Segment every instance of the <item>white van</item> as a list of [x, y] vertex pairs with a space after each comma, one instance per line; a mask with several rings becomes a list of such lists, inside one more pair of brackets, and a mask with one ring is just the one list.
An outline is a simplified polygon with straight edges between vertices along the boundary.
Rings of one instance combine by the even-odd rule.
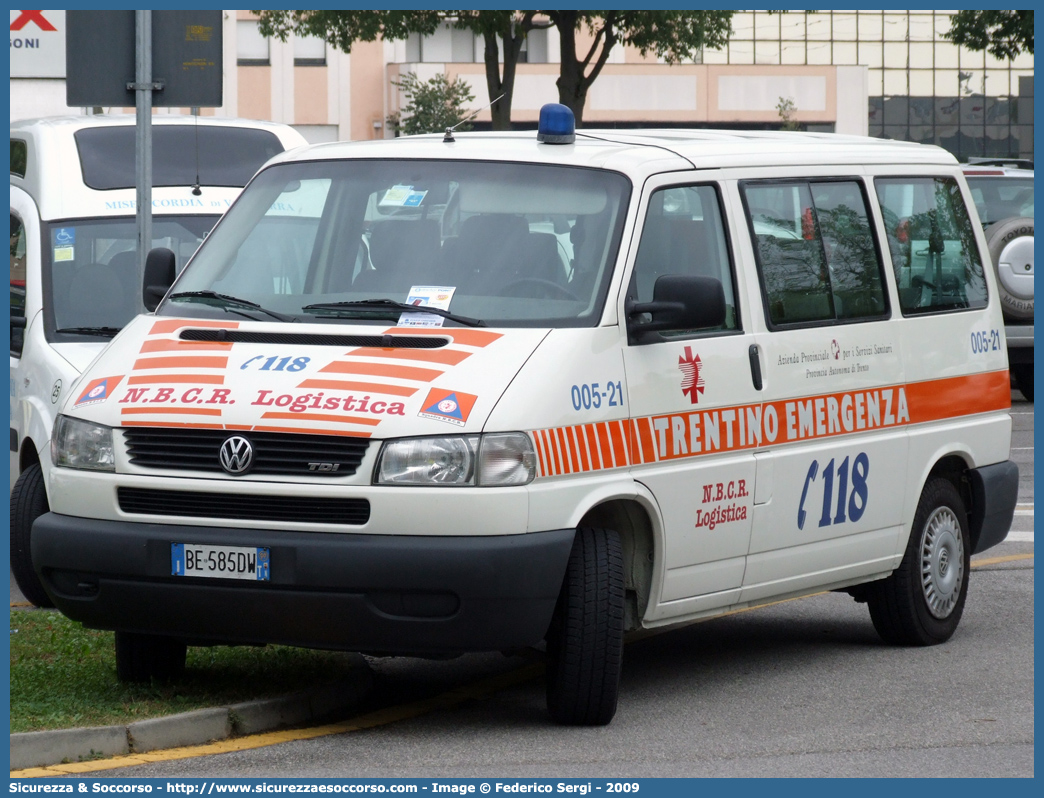
[[258, 173], [172, 286], [171, 253], [151, 252], [145, 279], [155, 312], [133, 320], [64, 398], [51, 445], [52, 507], [33, 527], [33, 560], [58, 609], [89, 627], [116, 630], [117, 674], [126, 681], [177, 675], [188, 645], [269, 643], [434, 657], [547, 644], [549, 714], [563, 724], [607, 724], [616, 710], [624, 632], [673, 625], [791, 596], [841, 589], [868, 605], [874, 626], [890, 644], [925, 645], [946, 641], [958, 626], [968, 589], [970, 556], [1005, 539], [1014, 510], [1018, 468], [1009, 460], [1010, 394], [1002, 316], [980, 226], [957, 161], [939, 148], [846, 136], [708, 131], [580, 131], [563, 105], [544, 108], [539, 133], [465, 134], [319, 146], [278, 158]]
[[[135, 216], [135, 118], [131, 115], [45, 118], [11, 123], [10, 211], [11, 217], [10, 261], [11, 321], [10, 378], [11, 554], [13, 572], [23, 594], [35, 604], [50, 605], [29, 561], [29, 536], [33, 520], [48, 508], [48, 493], [40, 464], [59, 404], [73, 382], [122, 326], [142, 311]], [[153, 244], [174, 250], [178, 265], [183, 265], [256, 170], [272, 156], [307, 143], [299, 133], [288, 126], [262, 122], [201, 117], [157, 116], [153, 122]]]

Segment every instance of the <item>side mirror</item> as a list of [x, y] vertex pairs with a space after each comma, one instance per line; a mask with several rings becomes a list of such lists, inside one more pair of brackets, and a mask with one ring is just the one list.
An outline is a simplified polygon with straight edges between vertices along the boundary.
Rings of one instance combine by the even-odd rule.
[[20, 357], [24, 346], [24, 332], [27, 327], [27, 318], [24, 316], [10, 316], [10, 351], [13, 356]]
[[176, 279], [176, 255], [168, 248], [154, 248], [147, 254], [144, 273], [142, 298], [144, 306], [150, 311], [154, 311]]
[[[662, 275], [655, 281], [652, 302], [638, 303], [628, 299], [625, 307], [629, 337], [633, 343], [645, 343], [660, 340], [659, 336], [649, 336], [650, 333], [671, 330], [689, 330], [716, 327], [726, 323], [726, 307], [723, 287], [721, 281], [713, 277], [684, 275]], [[644, 322], [640, 317], [648, 313], [652, 318]]]

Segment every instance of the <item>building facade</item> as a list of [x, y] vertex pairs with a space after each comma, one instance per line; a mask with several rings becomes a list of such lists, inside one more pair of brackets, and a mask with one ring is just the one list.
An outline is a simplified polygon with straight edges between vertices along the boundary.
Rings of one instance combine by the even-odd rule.
[[[961, 158], [989, 155], [1032, 157], [1032, 54], [1009, 61], [957, 47], [942, 37], [949, 27], [950, 11], [842, 11], [770, 13], [736, 12], [730, 43], [720, 50], [706, 50], [690, 63], [669, 65], [618, 46], [588, 95], [583, 122], [590, 127], [668, 127], [770, 128], [781, 126], [781, 103], [786, 103], [792, 119], [807, 129], [869, 135], [939, 144]], [[261, 37], [256, 19], [248, 11], [223, 12], [224, 106], [201, 113], [264, 119], [292, 124], [312, 142], [392, 136], [386, 119], [404, 104], [394, 81], [409, 71], [425, 80], [439, 73], [469, 82], [474, 97], [475, 127], [489, 127], [482, 39], [445, 25], [433, 35], [394, 42], [356, 43], [347, 55], [314, 38], [291, 36], [287, 42]], [[11, 12], [11, 119], [92, 111], [64, 106], [64, 11]], [[540, 106], [557, 100], [559, 42], [555, 28], [531, 31], [516, 76], [512, 120], [519, 127], [535, 127]]]

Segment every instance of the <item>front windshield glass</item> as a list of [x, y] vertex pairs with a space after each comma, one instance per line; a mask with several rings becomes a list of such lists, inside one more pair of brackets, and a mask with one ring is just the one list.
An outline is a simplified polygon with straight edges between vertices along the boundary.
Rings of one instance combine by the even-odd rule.
[[980, 220], [985, 227], [1008, 218], [1019, 217], [1033, 217], [1034, 197], [1033, 178], [992, 177], [967, 176], [967, 180]]
[[274, 316], [229, 303], [231, 297], [301, 321], [331, 320], [396, 321], [403, 311], [389, 304], [347, 305], [374, 299], [438, 307], [450, 314], [433, 323], [449, 325], [479, 322], [489, 326], [592, 326], [598, 322], [619, 242], [630, 182], [617, 173], [569, 167], [508, 163], [447, 161], [364, 160], [276, 165], [259, 174], [209, 238], [158, 313], [222, 316], [229, 312], [269, 319]]
[[[119, 330], [136, 315], [145, 311], [142, 301], [142, 277], [136, 250], [137, 226], [134, 218], [91, 218], [55, 222], [44, 225], [45, 262], [50, 261], [43, 288], [51, 301], [46, 301], [48, 340], [80, 340], [82, 336]], [[217, 216], [156, 216], [152, 220], [152, 247], [165, 247], [175, 252], [177, 268], [182, 269], [217, 220]]]

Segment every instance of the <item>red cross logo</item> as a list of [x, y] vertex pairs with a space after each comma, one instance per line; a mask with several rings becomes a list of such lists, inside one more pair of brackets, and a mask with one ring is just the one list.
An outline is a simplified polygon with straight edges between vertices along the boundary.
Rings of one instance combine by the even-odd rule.
[[698, 400], [698, 394], [704, 393], [704, 381], [701, 374], [702, 364], [699, 355], [692, 356], [691, 347], [686, 346], [684, 350], [684, 356], [679, 357], [679, 368], [683, 375], [681, 386], [682, 393], [689, 396], [692, 404], [696, 404]]
[[10, 31], [21, 31], [28, 23], [33, 22], [43, 31], [48, 31], [52, 32], [57, 30], [43, 15], [43, 10], [21, 10], [20, 16], [13, 21], [10, 26]]

